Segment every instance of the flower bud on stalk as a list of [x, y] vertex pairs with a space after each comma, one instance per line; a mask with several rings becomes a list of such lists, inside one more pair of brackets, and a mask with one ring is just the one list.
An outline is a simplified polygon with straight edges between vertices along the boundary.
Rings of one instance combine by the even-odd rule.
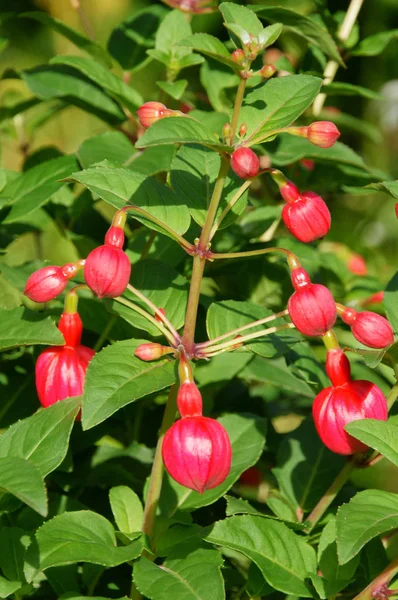
[[165, 354], [169, 353], [170, 348], [161, 345], [157, 343], [146, 343], [138, 346], [134, 353], [135, 356], [144, 361], [151, 361], [156, 360], [160, 358]]
[[325, 286], [312, 283], [308, 274], [302, 267], [295, 267], [291, 273], [291, 277], [293, 286], [296, 290], [290, 298], [288, 302], [288, 308], [289, 314], [293, 323], [300, 332], [307, 336], [314, 337], [312, 336], [325, 335], [333, 326], [337, 317], [335, 302], [331, 293]]
[[327, 121], [317, 121], [308, 126], [298, 127], [293, 127], [288, 129], [289, 133], [308, 139], [315, 146], [323, 148], [331, 148], [340, 136], [340, 132], [334, 123]]
[[231, 167], [235, 174], [244, 179], [254, 177], [258, 174], [260, 168], [259, 164], [259, 160], [256, 154], [249, 148], [243, 147], [239, 147], [232, 153], [231, 160]]
[[367, 267], [366, 263], [364, 259], [360, 254], [356, 253], [352, 253], [347, 263], [347, 267], [350, 272], [357, 275], [361, 276], [365, 276], [367, 273]]
[[353, 381], [350, 376], [350, 368], [348, 359], [339, 347], [328, 351], [327, 355], [326, 370], [333, 386], [324, 389], [316, 397], [313, 404], [313, 416], [316, 428], [323, 443], [333, 452], [344, 455], [367, 451], [368, 447], [348, 434], [344, 429], [347, 424], [353, 421], [366, 418], [371, 418], [386, 421], [388, 416], [387, 403], [382, 391], [374, 384], [366, 380]]
[[185, 382], [180, 385], [177, 396], [177, 406], [182, 418], [202, 416], [202, 408], [203, 406], [201, 393], [194, 382]]
[[159, 102], [154, 101], [150, 101], [143, 104], [137, 111], [137, 115], [140, 122], [142, 126], [147, 128], [157, 121], [165, 116], [165, 111], [168, 111], [167, 107], [163, 104]]
[[84, 261], [79, 261], [75, 263], [67, 263], [61, 267], [57, 266], [49, 266], [40, 269], [31, 274], [26, 283], [24, 293], [27, 297], [35, 302], [40, 303], [47, 302], [55, 298], [63, 292], [69, 280], [73, 278], [84, 265]]
[[105, 244], [94, 249], [87, 257], [84, 269], [84, 275], [86, 283], [99, 298], [106, 297], [114, 298], [122, 294], [125, 290], [129, 282], [131, 270], [131, 266], [130, 261], [127, 255], [122, 249], [124, 241], [123, 227], [126, 219], [125, 213], [119, 212], [114, 217], [114, 224], [109, 229], [105, 237]]
[[242, 64], [244, 62], [245, 58], [245, 54], [243, 50], [241, 49], [235, 49], [231, 54], [231, 56], [232, 60], [238, 64]]
[[175, 422], [165, 435], [162, 446], [162, 454], [165, 467], [173, 479], [185, 487], [195, 490], [200, 493], [219, 485], [225, 480], [229, 473], [231, 465], [232, 451], [228, 434], [224, 428], [218, 421], [202, 416], [184, 417]]
[[378, 304], [383, 302], [384, 298], [384, 291], [379, 291], [369, 297], [362, 300], [361, 302], [361, 306], [367, 306], [370, 304]]
[[274, 65], [270, 64], [266, 64], [261, 68], [260, 73], [263, 78], [268, 79], [272, 77], [276, 72], [276, 68]]
[[288, 181], [279, 187], [282, 196], [287, 203], [283, 208], [282, 213], [282, 218], [287, 229], [301, 242], [307, 243], [323, 237], [329, 232], [331, 221], [331, 216], [327, 206], [321, 197], [310, 191], [300, 193], [297, 187], [292, 182]]
[[384, 348], [390, 345], [394, 342], [394, 336], [392, 328], [388, 320], [377, 313], [366, 311], [358, 312], [351, 308], [338, 304], [337, 309], [338, 313], [344, 322], [349, 325], [354, 336], [358, 341], [366, 346], [373, 348]]

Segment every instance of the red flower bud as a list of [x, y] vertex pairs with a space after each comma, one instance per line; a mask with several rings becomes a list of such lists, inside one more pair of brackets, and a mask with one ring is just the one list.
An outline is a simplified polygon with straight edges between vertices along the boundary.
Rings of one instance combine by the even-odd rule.
[[340, 348], [328, 352], [326, 368], [333, 385], [320, 392], [315, 399], [313, 405], [313, 417], [319, 435], [324, 444], [333, 452], [344, 455], [348, 455], [367, 450], [367, 446], [349, 435], [344, 429], [347, 424], [358, 419], [371, 418], [381, 420], [387, 420], [388, 413], [386, 400], [381, 390], [374, 384], [366, 380], [355, 381], [351, 380], [348, 360]]
[[282, 218], [288, 230], [300, 241], [306, 243], [311, 242], [326, 235], [329, 231], [331, 223], [331, 217], [327, 206], [321, 197], [312, 192], [304, 192], [296, 199], [292, 201], [288, 200], [288, 204], [283, 207], [282, 214]]
[[358, 341], [366, 346], [373, 348], [384, 348], [390, 345], [394, 342], [394, 336], [392, 328], [388, 320], [380, 315], [376, 313], [368, 311], [358, 312], [351, 308], [345, 308], [341, 313], [341, 317], [344, 322], [349, 325], [354, 336]]
[[119, 227], [111, 226], [108, 231], [105, 238], [105, 245], [100, 246], [93, 250], [87, 257], [84, 269], [84, 275], [86, 283], [99, 298], [106, 297], [114, 298], [122, 294], [125, 290], [129, 282], [131, 270], [130, 260], [122, 248], [124, 240], [123, 228]]
[[268, 79], [272, 77], [275, 73], [276, 72], [276, 68], [274, 65], [270, 64], [267, 64], [263, 66], [260, 71], [262, 77]]
[[347, 263], [347, 267], [349, 271], [357, 275], [363, 276], [367, 274], [367, 266], [365, 261], [363, 257], [359, 254], [353, 253], [349, 259]]
[[232, 52], [231, 57], [236, 63], [241, 64], [245, 59], [245, 54], [243, 50], [241, 49], [237, 49]]
[[28, 298], [38, 303], [47, 302], [55, 298], [63, 292], [69, 280], [75, 276], [81, 266], [73, 263], [68, 263], [62, 267], [56, 266], [49, 266], [40, 269], [31, 274], [26, 283], [24, 293]]
[[156, 360], [163, 356], [165, 348], [161, 344], [155, 343], [146, 343], [138, 346], [134, 353], [137, 357], [144, 361], [149, 361]]
[[177, 406], [182, 418], [201, 416], [202, 414], [202, 395], [194, 382], [185, 382], [180, 385], [177, 396]]
[[150, 101], [143, 104], [137, 111], [137, 115], [140, 122], [143, 127], [150, 127], [152, 124], [165, 116], [165, 111], [167, 111], [167, 107], [163, 104], [159, 102], [154, 101]]
[[84, 385], [86, 371], [89, 362], [94, 355], [95, 351], [80, 344], [82, 329], [82, 323], [80, 317], [77, 313], [67, 313], [63, 312], [58, 327], [65, 337], [65, 346], [56, 346], [45, 349], [40, 355], [36, 364], [36, 387], [40, 402], [45, 408], [68, 397], [78, 396], [82, 394]]
[[334, 123], [327, 121], [317, 121], [308, 126], [307, 131], [307, 139], [313, 144], [319, 147], [324, 148], [329, 148], [334, 145], [334, 144], [340, 136], [340, 132]]
[[312, 336], [325, 335], [334, 325], [337, 317], [336, 306], [332, 295], [328, 289], [323, 285], [311, 283], [308, 274], [302, 268], [293, 270], [291, 275], [293, 284], [296, 290], [290, 298], [288, 302], [288, 309], [292, 322], [300, 332], [307, 336]]
[[370, 304], [378, 304], [383, 302], [384, 298], [384, 291], [379, 291], [369, 297], [362, 300], [361, 304], [362, 306], [366, 306]]
[[297, 186], [291, 181], [286, 181], [286, 183], [282, 184], [280, 187], [280, 192], [282, 196], [282, 197], [286, 202], [291, 203], [295, 201], [300, 199], [300, 192]]
[[313, 171], [315, 167], [315, 163], [314, 160], [310, 159], [302, 159], [299, 161], [301, 166], [308, 171], [312, 172]]
[[235, 150], [232, 154], [231, 159], [231, 168], [239, 177], [244, 178], [254, 177], [258, 174], [259, 170], [259, 160], [256, 154], [249, 148], [244, 147], [240, 147]]
[[202, 416], [184, 418], [175, 422], [165, 435], [162, 446], [162, 452], [164, 464], [171, 477], [184, 486], [202, 493], [221, 484], [229, 474], [231, 463], [232, 451], [229, 437], [225, 429], [218, 421]]

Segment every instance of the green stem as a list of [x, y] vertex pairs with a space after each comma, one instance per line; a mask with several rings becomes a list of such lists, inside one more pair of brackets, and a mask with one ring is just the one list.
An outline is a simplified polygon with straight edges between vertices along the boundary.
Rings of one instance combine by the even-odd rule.
[[252, 183], [252, 179], [247, 179], [241, 187], [239, 188], [223, 210], [219, 218], [215, 221], [211, 230], [209, 239], [211, 240], [217, 231], [220, 225], [226, 216], [232, 209], [237, 202], [241, 197], [246, 190]]
[[198, 246], [201, 251], [206, 251], [210, 238], [211, 231], [221, 197], [229, 167], [229, 158], [222, 156], [220, 168], [209, 206], [204, 227], [203, 227]]
[[241, 327], [232, 330], [227, 333], [212, 339], [206, 342], [200, 343], [196, 345], [196, 349], [203, 349], [215, 344], [215, 342], [219, 342], [233, 335], [235, 335], [243, 331], [266, 323], [281, 317], [287, 316], [289, 314], [287, 309], [285, 310], [271, 315], [262, 319], [253, 322]]
[[127, 289], [130, 291], [145, 303], [154, 313], [161, 320], [164, 325], [171, 333], [174, 336], [175, 340], [174, 340], [177, 345], [179, 344], [181, 340], [180, 336], [177, 331], [167, 317], [159, 309], [154, 303], [141, 292], [132, 285], [128, 284]]
[[162, 446], [164, 435], [174, 422], [176, 411], [176, 399], [178, 388], [176, 384], [171, 387], [166, 405], [160, 430], [153, 464], [149, 484], [145, 505], [142, 532], [146, 534], [151, 542], [154, 530], [156, 515], [162, 484], [164, 468], [162, 457]]
[[286, 324], [279, 326], [272, 327], [267, 329], [242, 336], [237, 339], [230, 340], [226, 342], [212, 346], [206, 347], [204, 354], [204, 356], [208, 357], [214, 355], [214, 354], [237, 345], [239, 342], [239, 344], [268, 335], [278, 332], [282, 330], [295, 328], [294, 323], [286, 323]]
[[119, 303], [124, 305], [130, 308], [145, 318], [155, 326], [159, 329], [159, 330], [166, 338], [173, 347], [175, 346], [175, 341], [173, 337], [167, 329], [153, 317], [150, 315], [143, 309], [137, 305], [121, 297], [117, 297], [113, 299]]
[[231, 121], [231, 126], [230, 145], [233, 145], [239, 117], [240, 111], [242, 104], [247, 80], [241, 77], [238, 87], [234, 105], [233, 113]]
[[306, 520], [306, 532], [308, 533], [312, 531], [312, 530], [325, 513], [350, 476], [355, 466], [355, 461], [352, 459], [347, 461], [341, 471], [309, 515]]
[[285, 254], [289, 256], [293, 253], [283, 248], [273, 247], [272, 247], [250, 251], [237, 252], [229, 253], [214, 253], [210, 252], [208, 256], [209, 260], [221, 259], [238, 258], [243, 258], [255, 256], [258, 256], [269, 253], [280, 252]]
[[152, 230], [148, 239], [144, 246], [144, 247], [141, 254], [140, 260], [142, 260], [146, 259], [148, 255], [154, 241], [156, 237], [157, 233], [155, 230]]
[[185, 319], [185, 323], [182, 341], [186, 351], [189, 355], [192, 354], [194, 347], [194, 339], [196, 324], [197, 314], [199, 303], [201, 284], [206, 260], [198, 255], [194, 257], [193, 264], [193, 268], [190, 287], [186, 314]]
[[103, 330], [96, 343], [93, 349], [97, 352], [101, 349], [108, 336], [114, 325], [119, 315], [115, 314], [112, 314], [107, 324]]
[[391, 389], [387, 397], [387, 402], [388, 410], [390, 411], [393, 405], [397, 399], [398, 397], [398, 383], [396, 383]]
[[388, 590], [388, 586], [393, 577], [398, 573], [398, 558], [389, 564], [363, 591], [354, 598], [354, 600], [372, 600], [380, 598], [384, 598], [390, 595], [396, 594], [397, 590], [392, 591]]

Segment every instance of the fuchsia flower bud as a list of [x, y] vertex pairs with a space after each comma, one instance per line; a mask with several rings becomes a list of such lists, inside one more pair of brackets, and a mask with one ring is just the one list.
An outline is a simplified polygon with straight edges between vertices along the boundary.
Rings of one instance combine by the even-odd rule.
[[112, 225], [108, 231], [105, 238], [105, 244], [94, 249], [87, 257], [84, 269], [84, 275], [86, 283], [99, 298], [106, 297], [114, 298], [122, 294], [125, 290], [129, 282], [131, 270], [131, 266], [130, 261], [127, 255], [122, 249], [124, 241], [123, 227]]
[[355, 381], [351, 380], [349, 362], [341, 348], [329, 350], [327, 355], [326, 370], [333, 386], [324, 389], [316, 397], [313, 404], [313, 416], [316, 428], [323, 443], [332, 451], [338, 454], [347, 455], [366, 451], [368, 447], [348, 434], [344, 429], [347, 424], [353, 421], [366, 418], [370, 418], [387, 421], [388, 413], [386, 400], [381, 390], [374, 384], [366, 380]]
[[162, 455], [165, 466], [172, 478], [182, 485], [201, 493], [219, 485], [225, 480], [229, 473], [231, 465], [232, 451], [228, 434], [224, 428], [218, 421], [202, 416], [184, 417], [175, 422], [165, 435], [162, 446]]
[[201, 416], [202, 414], [202, 397], [200, 392], [195, 383], [186, 381], [180, 385], [177, 396], [177, 406], [182, 418]]
[[291, 276], [293, 285], [296, 290], [290, 298], [288, 302], [288, 309], [292, 322], [300, 332], [307, 336], [313, 336], [324, 335], [334, 326], [337, 316], [336, 307], [335, 302], [331, 293], [325, 286], [311, 283], [308, 273], [300, 267], [292, 269]]
[[166, 106], [159, 102], [154, 101], [150, 101], [143, 104], [137, 111], [137, 115], [140, 122], [142, 126], [147, 128], [160, 119], [167, 115], [168, 110]]
[[231, 57], [236, 63], [241, 64], [242, 64], [245, 59], [245, 54], [243, 50], [241, 49], [236, 49], [231, 53]]
[[354, 336], [360, 343], [372, 348], [384, 348], [390, 345], [394, 342], [394, 336], [392, 328], [388, 320], [380, 315], [376, 313], [368, 311], [358, 312], [351, 308], [337, 305], [338, 312], [344, 322], [349, 325]]
[[256, 154], [249, 148], [243, 147], [239, 147], [232, 153], [231, 160], [231, 168], [239, 177], [244, 178], [254, 177], [258, 174], [259, 170], [259, 160]]
[[366, 263], [364, 259], [361, 255], [356, 253], [352, 253], [347, 263], [347, 267], [349, 271], [357, 275], [364, 276], [368, 272]]
[[321, 197], [311, 191], [305, 192], [293, 199], [286, 199], [293, 196], [295, 191], [292, 187], [290, 190], [286, 189], [288, 185], [293, 186], [297, 189], [290, 181], [285, 186], [284, 192], [281, 191], [282, 195], [287, 202], [282, 211], [282, 218], [287, 229], [301, 242], [307, 243], [323, 237], [328, 233], [331, 225], [331, 217], [327, 206]]
[[340, 132], [334, 123], [327, 121], [318, 121], [313, 123], [307, 127], [307, 139], [313, 144], [319, 147], [324, 148], [329, 148], [334, 145], [334, 144], [340, 136]]
[[276, 72], [276, 67], [272, 64], [266, 64], [261, 68], [260, 73], [263, 78], [268, 79], [272, 77]]
[[138, 346], [134, 353], [138, 358], [144, 361], [151, 361], [156, 360], [160, 358], [164, 355], [165, 351], [169, 350], [166, 346], [166, 348], [160, 344], [156, 343], [146, 343]]
[[384, 298], [384, 291], [380, 291], [361, 301], [361, 305], [363, 306], [367, 306], [370, 304], [378, 304], [383, 302]]
[[75, 276], [78, 271], [83, 265], [83, 261], [76, 263], [67, 263], [61, 267], [57, 266], [49, 266], [40, 269], [31, 274], [26, 283], [24, 293], [27, 297], [35, 302], [40, 303], [47, 302], [55, 298], [63, 292], [69, 280]]
[[69, 397], [82, 395], [86, 372], [89, 362], [95, 354], [94, 350], [80, 344], [82, 329], [82, 323], [79, 314], [64, 312], [61, 316], [58, 327], [65, 337], [65, 345], [50, 347], [44, 350], [40, 355], [36, 364], [36, 387], [40, 402], [44, 407], [48, 407], [59, 401]]

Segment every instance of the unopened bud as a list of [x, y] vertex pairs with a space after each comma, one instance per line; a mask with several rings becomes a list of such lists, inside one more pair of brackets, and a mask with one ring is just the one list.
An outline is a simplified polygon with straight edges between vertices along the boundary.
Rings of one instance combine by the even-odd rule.
[[364, 276], [367, 274], [367, 267], [366, 263], [364, 259], [361, 255], [356, 253], [352, 253], [347, 263], [347, 267], [349, 271], [357, 275]]
[[329, 148], [334, 145], [334, 144], [340, 136], [340, 132], [334, 123], [327, 121], [317, 121], [308, 126], [307, 131], [307, 139], [313, 144], [319, 147], [324, 148]]
[[231, 138], [232, 131], [231, 127], [229, 123], [225, 123], [223, 127], [222, 132], [223, 138], [229, 140], [230, 136]]
[[146, 343], [138, 346], [134, 353], [138, 358], [144, 361], [151, 361], [156, 360], [162, 357], [166, 353], [168, 353], [168, 348], [161, 345], [157, 343]]
[[137, 115], [140, 122], [143, 127], [150, 127], [154, 123], [165, 116], [165, 111], [167, 111], [167, 107], [163, 104], [159, 102], [153, 101], [145, 103], [137, 110]]
[[247, 127], [246, 123], [242, 123], [239, 129], [239, 133], [240, 137], [242, 137], [246, 135], [247, 131]]
[[352, 333], [357, 340], [366, 346], [373, 348], [384, 348], [390, 345], [394, 342], [394, 337], [392, 328], [387, 319], [376, 313], [368, 311], [358, 312], [352, 308], [343, 306], [338, 304], [337, 309], [343, 321], [350, 326]]
[[49, 266], [40, 269], [31, 274], [26, 283], [24, 293], [30, 300], [39, 303], [47, 302], [55, 298], [63, 292], [69, 280], [75, 276], [80, 268], [83, 266], [83, 262], [67, 263], [61, 267], [57, 266]]
[[202, 395], [194, 382], [185, 382], [180, 385], [177, 396], [177, 406], [182, 418], [200, 416], [202, 415]]
[[234, 172], [240, 177], [246, 179], [251, 177], [255, 177], [258, 173], [260, 168], [259, 164], [259, 160], [256, 154], [249, 148], [244, 147], [240, 147], [235, 150], [232, 154], [231, 159], [231, 167]]
[[261, 68], [260, 73], [263, 78], [268, 79], [272, 77], [275, 73], [276, 72], [276, 68], [274, 65], [270, 64], [266, 64]]
[[239, 64], [242, 64], [245, 59], [245, 54], [243, 50], [241, 49], [237, 49], [232, 52], [231, 57], [234, 61], [235, 62]]

